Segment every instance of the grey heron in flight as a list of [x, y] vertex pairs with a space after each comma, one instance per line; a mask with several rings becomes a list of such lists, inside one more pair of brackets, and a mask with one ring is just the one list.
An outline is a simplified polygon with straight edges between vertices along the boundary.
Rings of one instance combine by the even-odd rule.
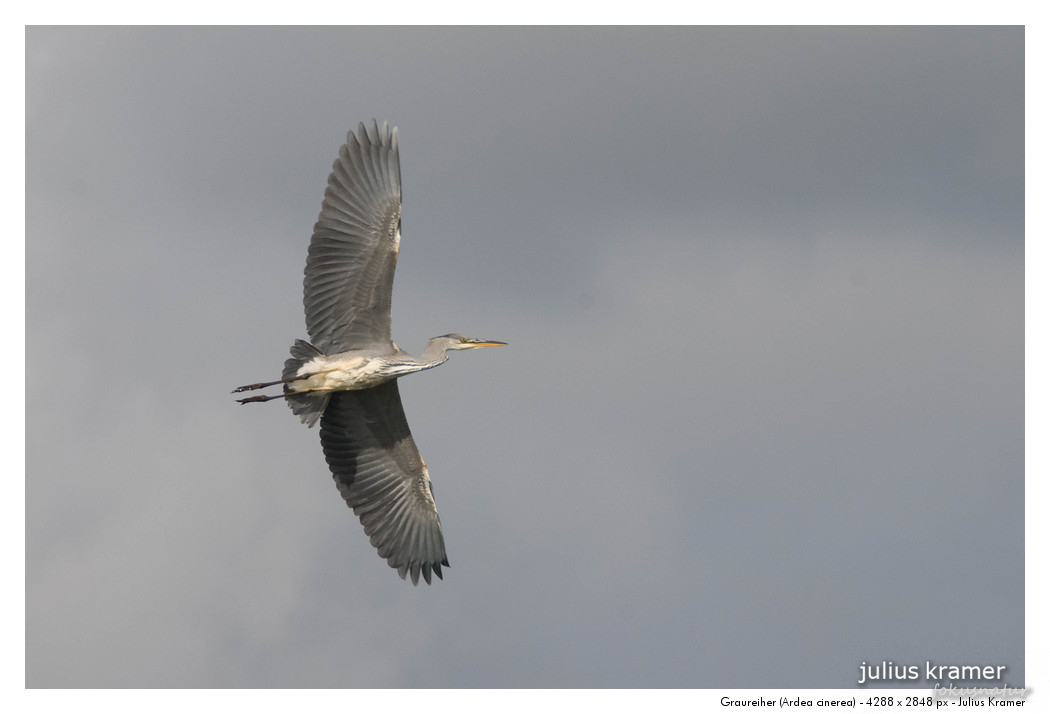
[[284, 393], [238, 399], [243, 404], [283, 399], [309, 428], [320, 420], [320, 438], [325, 457], [342, 496], [357, 515], [377, 552], [404, 579], [408, 574], [416, 585], [421, 574], [429, 585], [433, 573], [442, 578], [441, 565], [449, 566], [427, 466], [417, 450], [405, 417], [396, 381], [399, 377], [438, 366], [448, 359], [446, 352], [507, 344], [450, 334], [432, 338], [419, 358], [402, 351], [392, 340], [390, 312], [392, 285], [400, 245], [401, 193], [397, 129], [373, 122], [359, 125], [356, 136], [351, 130], [333, 167], [309, 247], [304, 280], [304, 303], [310, 343], [296, 339], [279, 381], [242, 385], [234, 394], [282, 384]]

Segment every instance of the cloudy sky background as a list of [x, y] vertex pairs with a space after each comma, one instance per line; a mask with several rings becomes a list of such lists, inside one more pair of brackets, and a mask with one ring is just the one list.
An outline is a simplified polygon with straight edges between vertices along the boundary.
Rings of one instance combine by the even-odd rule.
[[[47, 29], [26, 31], [26, 685], [33, 687], [854, 687], [861, 663], [1006, 664], [1006, 684], [1024, 684], [1024, 35], [1021, 29]], [[237, 406], [233, 386], [277, 376], [293, 338], [302, 337], [301, 272], [329, 169], [347, 130], [372, 117], [399, 125], [404, 196], [403, 243], [394, 296], [394, 339], [414, 353], [432, 336], [452, 331], [508, 341], [511, 347], [456, 355], [444, 367], [400, 382], [408, 419], [433, 476], [452, 566], [435, 586], [412, 588], [378, 558], [329, 477], [317, 438], [279, 404]]]

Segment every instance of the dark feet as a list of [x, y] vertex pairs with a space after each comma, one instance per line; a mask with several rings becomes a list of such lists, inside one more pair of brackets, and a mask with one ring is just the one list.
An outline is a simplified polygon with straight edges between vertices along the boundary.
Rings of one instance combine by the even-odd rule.
[[233, 390], [232, 393], [237, 393], [255, 390], [282, 383], [283, 379], [278, 381], [252, 384], [239, 387]]
[[279, 384], [287, 384], [292, 382], [304, 380], [309, 378], [315, 376], [315, 373], [309, 373], [311, 374], [299, 375], [274, 381], [247, 385], [236, 388], [230, 393], [237, 393], [255, 390]]
[[270, 396], [264, 395], [259, 395], [237, 400], [239, 403], [244, 404], [258, 402], [264, 402], [276, 399], [280, 399], [285, 397], [285, 395], [274, 395]]

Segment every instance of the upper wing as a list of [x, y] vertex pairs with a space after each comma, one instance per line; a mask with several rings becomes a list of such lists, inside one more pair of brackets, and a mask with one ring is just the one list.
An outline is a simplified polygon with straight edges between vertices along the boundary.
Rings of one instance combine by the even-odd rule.
[[321, 419], [320, 436], [325, 456], [341, 494], [360, 519], [371, 542], [378, 552], [404, 578], [409, 573], [414, 584], [418, 583], [420, 571], [429, 585], [432, 571], [441, 579], [441, 565], [448, 566], [441, 527], [426, 466], [419, 454], [404, 416], [396, 379], [369, 389], [333, 392]]
[[401, 194], [397, 131], [385, 122], [380, 129], [374, 119], [369, 126], [360, 123], [357, 134], [349, 133], [330, 174], [321, 212], [312, 236], [305, 270], [304, 295], [307, 329], [314, 345], [329, 354], [371, 347], [391, 348], [390, 309], [391, 293], [400, 237]]

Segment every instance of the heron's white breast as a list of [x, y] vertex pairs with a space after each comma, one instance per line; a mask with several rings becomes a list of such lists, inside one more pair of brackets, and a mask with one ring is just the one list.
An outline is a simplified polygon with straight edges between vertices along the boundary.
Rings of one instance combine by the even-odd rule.
[[383, 360], [373, 357], [336, 355], [318, 357], [305, 364], [298, 370], [297, 375], [312, 375], [289, 384], [290, 391], [333, 391], [354, 390], [370, 388], [389, 380], [390, 376], [382, 372]]

